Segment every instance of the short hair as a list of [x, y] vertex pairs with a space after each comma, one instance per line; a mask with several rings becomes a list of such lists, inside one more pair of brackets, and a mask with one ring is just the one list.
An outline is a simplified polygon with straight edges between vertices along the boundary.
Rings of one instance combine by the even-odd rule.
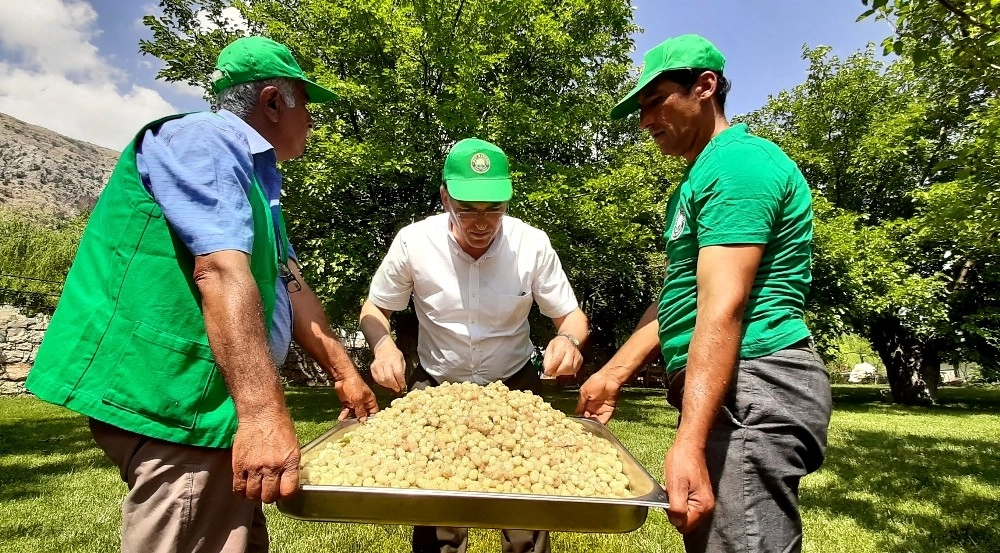
[[277, 88], [281, 97], [287, 107], [294, 108], [296, 104], [295, 94], [296, 90], [296, 80], [288, 78], [277, 78], [236, 84], [219, 92], [216, 98], [215, 107], [216, 111], [225, 109], [233, 113], [242, 119], [246, 119], [251, 113], [259, 98], [261, 91], [268, 86], [273, 86]]
[[717, 85], [714, 96], [718, 102], [720, 108], [724, 114], [726, 98], [731, 88], [731, 82], [725, 78], [722, 72], [709, 69], [699, 68], [686, 68], [666, 71], [657, 76], [651, 83], [651, 87], [655, 88], [663, 81], [671, 81], [681, 86], [685, 93], [689, 93], [702, 74], [706, 72], [711, 72], [715, 74], [717, 78]]

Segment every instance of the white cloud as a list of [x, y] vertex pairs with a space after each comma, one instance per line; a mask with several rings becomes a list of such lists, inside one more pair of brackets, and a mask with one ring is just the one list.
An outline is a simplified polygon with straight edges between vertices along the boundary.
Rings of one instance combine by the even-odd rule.
[[185, 82], [175, 81], [177, 82], [158, 81], [158, 85], [163, 89], [171, 91], [176, 94], [201, 99], [203, 99], [205, 94], [205, 90], [199, 87], [189, 85]]
[[34, 0], [30, 2], [0, 2], [0, 50], [4, 55], [0, 60], [0, 111], [12, 116], [66, 135], [120, 151], [143, 123], [173, 112], [177, 110], [155, 90], [126, 82], [126, 72], [110, 63], [111, 58], [102, 55], [91, 41], [100, 31], [96, 28], [97, 12], [84, 0]]
[[[248, 28], [247, 22], [238, 9], [234, 7], [223, 8], [221, 13], [223, 21], [230, 27], [246, 32]], [[206, 10], [202, 10], [197, 13], [197, 19], [199, 23], [199, 27], [202, 32], [209, 32], [219, 28], [219, 25], [210, 20], [209, 12]]]

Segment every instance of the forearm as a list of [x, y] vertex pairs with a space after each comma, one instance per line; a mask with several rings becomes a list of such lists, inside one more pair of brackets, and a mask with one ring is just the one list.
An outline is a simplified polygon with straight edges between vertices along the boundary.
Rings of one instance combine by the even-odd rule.
[[293, 335], [295, 342], [335, 380], [340, 381], [359, 374], [339, 338], [333, 332], [321, 303], [309, 286], [297, 275], [302, 286], [301, 290], [290, 294], [294, 312], [294, 322]]
[[557, 334], [565, 334], [571, 336], [579, 342], [581, 348], [585, 345], [589, 335], [589, 323], [587, 318], [581, 309], [578, 308], [563, 318], [561, 322], [557, 326]]
[[212, 352], [235, 405], [237, 415], [241, 418], [265, 409], [284, 408], [283, 389], [270, 354], [259, 292], [242, 252], [229, 252], [221, 261], [218, 253], [200, 257], [196, 260], [195, 280], [202, 296], [202, 307], [206, 330]]
[[636, 329], [626, 342], [605, 365], [602, 369], [608, 377], [613, 379], [621, 385], [628, 381], [659, 348], [659, 333], [657, 317], [658, 304], [654, 303], [648, 307], [637, 325]]
[[704, 449], [711, 428], [728, 391], [738, 359], [742, 334], [742, 308], [718, 311], [700, 306], [695, 328], [689, 348], [682, 404], [682, 416], [675, 443], [681, 443], [700, 449]]
[[390, 324], [386, 313], [370, 301], [366, 300], [362, 307], [360, 318], [360, 328], [369, 346], [373, 351], [386, 339], [391, 340]]

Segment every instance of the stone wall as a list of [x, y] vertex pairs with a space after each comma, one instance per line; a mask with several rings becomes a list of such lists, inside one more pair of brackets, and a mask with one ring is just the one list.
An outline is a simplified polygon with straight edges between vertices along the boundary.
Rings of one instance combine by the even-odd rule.
[[0, 306], [0, 395], [15, 395], [25, 393], [24, 381], [32, 364], [49, 322], [49, 315], [26, 316], [15, 308], [7, 306]]
[[[25, 393], [24, 382], [30, 369], [49, 322], [49, 315], [26, 316], [14, 307], [0, 306], [0, 395], [16, 395]], [[280, 370], [282, 378], [287, 386], [330, 386], [330, 381], [325, 372], [321, 369], [298, 348], [293, 346], [286, 363]], [[341, 332], [348, 350], [361, 372], [367, 371], [371, 356], [359, 333]]]

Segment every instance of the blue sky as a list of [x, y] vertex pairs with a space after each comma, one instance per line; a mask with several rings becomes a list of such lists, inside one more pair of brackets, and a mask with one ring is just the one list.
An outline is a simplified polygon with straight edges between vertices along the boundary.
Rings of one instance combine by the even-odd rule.
[[[0, 1], [0, 112], [75, 137], [119, 151], [141, 124], [170, 112], [206, 109], [200, 90], [154, 80], [160, 61], [137, 53], [139, 39], [150, 35], [141, 22], [142, 16], [157, 9], [154, 0], [33, 0], [29, 2]], [[727, 57], [726, 75], [734, 82], [726, 110], [734, 116], [763, 106], [769, 96], [803, 82], [807, 65], [801, 58], [802, 46], [830, 45], [842, 57], [863, 48], [869, 42], [880, 43], [892, 30], [885, 22], [854, 22], [864, 8], [859, 0], [722, 0], [714, 1], [634, 0], [636, 23], [646, 31], [636, 36], [635, 62], [640, 63], [644, 51], [670, 36], [694, 32], [711, 39]]]

